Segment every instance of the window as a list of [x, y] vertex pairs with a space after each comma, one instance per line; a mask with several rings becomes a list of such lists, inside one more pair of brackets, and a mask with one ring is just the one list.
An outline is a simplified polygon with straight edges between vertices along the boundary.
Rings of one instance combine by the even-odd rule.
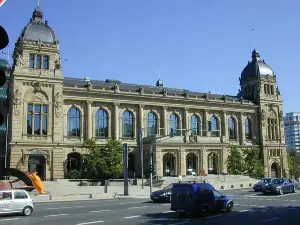
[[77, 108], [73, 107], [71, 108], [70, 108], [67, 114], [67, 135], [70, 136], [80, 137], [81, 136], [81, 132], [80, 117], [81, 117], [80, 112]]
[[35, 66], [35, 55], [31, 54], [30, 53], [29, 66], [30, 68], [34, 68]]
[[179, 135], [179, 123], [178, 116], [176, 114], [172, 113], [169, 118], [170, 134]]
[[14, 199], [27, 199], [28, 198], [27, 194], [23, 191], [15, 191], [14, 194]]
[[228, 120], [228, 127], [229, 139], [236, 139], [236, 125], [235, 121], [231, 116]]
[[278, 129], [277, 123], [277, 119], [274, 119], [268, 118], [267, 122], [268, 126], [268, 136], [269, 140], [277, 140], [278, 136], [278, 132], [277, 127]]
[[49, 69], [49, 56], [45, 55], [40, 55], [30, 54], [29, 57], [29, 68], [44, 69]]
[[220, 198], [224, 196], [219, 192], [215, 190], [213, 190], [213, 191], [215, 198]]
[[211, 136], [219, 136], [219, 132], [218, 130], [219, 126], [217, 118], [214, 116], [212, 116], [209, 122], [209, 131], [211, 132]]
[[100, 137], [108, 137], [108, 120], [106, 111], [100, 109], [96, 112], [95, 119], [95, 136], [99, 138]]
[[125, 111], [122, 116], [122, 137], [129, 138], [134, 138], [133, 127], [133, 116], [131, 112], [127, 111]]
[[192, 115], [191, 120], [191, 128], [193, 131], [195, 135], [201, 135], [201, 129], [200, 122], [199, 118], [195, 115]]
[[151, 112], [149, 114], [148, 112], [147, 127], [147, 135], [156, 135], [157, 133], [157, 118], [155, 114]]
[[245, 122], [245, 135], [246, 139], [250, 140], [251, 138], [252, 140], [252, 134], [251, 123], [250, 119], [246, 119]]
[[48, 115], [48, 107], [47, 105], [35, 104], [28, 104], [27, 111], [27, 134], [32, 135], [47, 135]]
[[0, 192], [0, 201], [7, 200], [12, 200], [12, 192], [10, 191], [6, 191], [4, 192]]

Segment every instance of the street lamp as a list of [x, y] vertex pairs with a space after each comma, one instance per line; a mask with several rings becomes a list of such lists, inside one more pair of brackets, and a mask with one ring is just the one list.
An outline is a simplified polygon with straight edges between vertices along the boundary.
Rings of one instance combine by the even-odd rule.
[[140, 128], [138, 134], [139, 132], [139, 144], [140, 148], [141, 164], [141, 168], [142, 184], [142, 189], [144, 189], [144, 164], [143, 166], [144, 161], [143, 150], [143, 128]]

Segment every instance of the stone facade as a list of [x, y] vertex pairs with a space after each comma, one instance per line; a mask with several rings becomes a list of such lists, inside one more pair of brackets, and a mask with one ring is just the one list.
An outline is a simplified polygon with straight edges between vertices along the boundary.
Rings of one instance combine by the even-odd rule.
[[[158, 176], [173, 176], [184, 175], [201, 172], [216, 173], [227, 172], [226, 161], [230, 144], [245, 148], [260, 148], [264, 163], [266, 176], [282, 176], [284, 170], [288, 170], [282, 116], [282, 100], [278, 91], [268, 92], [269, 88], [276, 88], [276, 75], [241, 78], [241, 90], [238, 96], [217, 95], [210, 93], [199, 93], [176, 89], [165, 88], [160, 79], [155, 86], [145, 86], [123, 83], [115, 80], [97, 81], [86, 79], [67, 78], [63, 76], [60, 59], [59, 42], [47, 22], [42, 22], [42, 12], [39, 7], [34, 13], [33, 17], [16, 43], [14, 54], [13, 72], [9, 83], [10, 103], [9, 111], [11, 115], [10, 124], [10, 166], [24, 171], [36, 170], [44, 180], [63, 178], [67, 170], [78, 167], [85, 152], [81, 147], [84, 140], [95, 137], [100, 145], [104, 145], [111, 137], [129, 144], [129, 168], [138, 176], [141, 170], [141, 158], [139, 142], [139, 130], [142, 128], [144, 148], [144, 164], [148, 165], [149, 148], [153, 142], [154, 158]], [[40, 37], [32, 24], [46, 27], [49, 30]], [[176, 133], [170, 136], [171, 131]]]

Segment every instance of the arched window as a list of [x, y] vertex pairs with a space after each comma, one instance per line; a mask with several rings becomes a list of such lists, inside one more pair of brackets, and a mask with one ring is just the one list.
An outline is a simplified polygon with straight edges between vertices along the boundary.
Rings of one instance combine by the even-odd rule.
[[149, 114], [148, 112], [147, 125], [147, 135], [156, 135], [157, 133], [157, 118], [155, 114], [151, 112]]
[[169, 118], [170, 134], [173, 135], [179, 135], [179, 120], [177, 115], [173, 113], [172, 113]]
[[100, 109], [98, 110], [97, 111], [95, 117], [95, 137], [99, 138], [108, 137], [108, 123], [107, 112], [104, 110]]
[[80, 137], [81, 135], [80, 115], [80, 111], [77, 108], [73, 107], [69, 109], [67, 115], [67, 135], [69, 136], [73, 136]]
[[131, 112], [127, 111], [125, 111], [124, 113], [123, 111], [122, 120], [122, 137], [129, 138], [134, 138], [134, 136], [133, 129], [134, 131], [133, 124], [133, 116]]
[[228, 120], [228, 127], [229, 139], [236, 139], [236, 125], [235, 121], [231, 116]]
[[215, 136], [213, 137], [219, 136], [219, 128], [218, 119], [214, 116], [212, 116], [209, 122], [209, 131], [211, 132], [211, 136]]
[[252, 139], [252, 136], [251, 123], [250, 119], [246, 119], [245, 122], [245, 136], [247, 140]]
[[196, 115], [192, 115], [191, 118], [191, 128], [193, 131], [195, 135], [201, 135], [201, 125], [200, 120]]

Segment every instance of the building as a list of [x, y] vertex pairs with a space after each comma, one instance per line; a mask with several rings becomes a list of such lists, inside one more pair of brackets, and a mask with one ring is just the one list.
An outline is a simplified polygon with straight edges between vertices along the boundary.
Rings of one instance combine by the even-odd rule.
[[[123, 83], [121, 81], [108, 79], [100, 80], [81, 79], [64, 77], [62, 73], [58, 38], [47, 22], [43, 20], [42, 8], [38, 7], [34, 10], [32, 17], [21, 33], [16, 43], [13, 55], [14, 61], [9, 87], [11, 105], [9, 111], [11, 115], [9, 136], [10, 166], [25, 171], [36, 170], [43, 180], [63, 178], [66, 171], [79, 166], [85, 153], [81, 147], [84, 140], [95, 137], [99, 144], [105, 144], [110, 137], [129, 144], [129, 169], [138, 176], [141, 170], [141, 153], [138, 145], [139, 129], [143, 129], [144, 152], [146, 165], [150, 146], [153, 142], [154, 160], [158, 176], [170, 176], [185, 175], [193, 172], [198, 173], [203, 170], [207, 173], [227, 172], [226, 161], [230, 144], [237, 145], [242, 148], [260, 148], [263, 159], [266, 176], [280, 177], [288, 169], [287, 162], [282, 109], [282, 99], [277, 86], [276, 76], [270, 67], [262, 60], [256, 49], [252, 53], [252, 59], [241, 73], [240, 82], [241, 89], [236, 96], [195, 92], [164, 87], [160, 79], [154, 86]], [[176, 136], [169, 137], [171, 129]], [[155, 136], [157, 141], [149, 140]]]
[[290, 112], [289, 114], [288, 112], [284, 118], [285, 136], [286, 140], [287, 150], [295, 150], [300, 151], [300, 144], [299, 146], [300, 140], [299, 134], [300, 128], [300, 113], [298, 112]]

